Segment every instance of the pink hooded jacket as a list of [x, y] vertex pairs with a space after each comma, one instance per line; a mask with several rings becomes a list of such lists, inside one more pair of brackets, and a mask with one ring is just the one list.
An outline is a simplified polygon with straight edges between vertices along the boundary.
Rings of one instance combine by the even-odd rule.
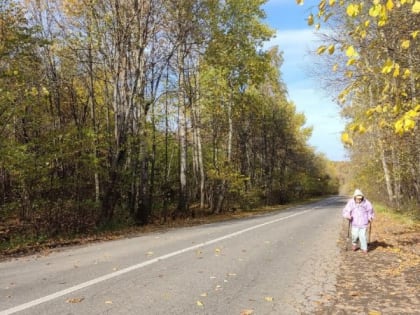
[[374, 212], [373, 208], [371, 204], [368, 200], [364, 198], [360, 203], [356, 203], [355, 198], [356, 196], [360, 196], [364, 197], [362, 193], [358, 188], [355, 192], [353, 198], [348, 201], [342, 212], [344, 218], [351, 220], [352, 226], [359, 228], [366, 228], [371, 220], [373, 220], [374, 216]]

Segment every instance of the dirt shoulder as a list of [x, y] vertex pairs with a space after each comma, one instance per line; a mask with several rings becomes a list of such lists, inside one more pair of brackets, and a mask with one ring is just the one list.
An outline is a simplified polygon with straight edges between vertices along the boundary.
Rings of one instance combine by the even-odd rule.
[[319, 302], [317, 314], [367, 314], [371, 315], [386, 314], [420, 314], [420, 300], [419, 296], [420, 288], [420, 225], [403, 223], [384, 213], [377, 213], [376, 218], [372, 226], [371, 242], [369, 246], [369, 251], [367, 255], [359, 251], [346, 250], [347, 227], [344, 222], [339, 242], [342, 251], [340, 265], [337, 277], [336, 290], [335, 296], [327, 295]]

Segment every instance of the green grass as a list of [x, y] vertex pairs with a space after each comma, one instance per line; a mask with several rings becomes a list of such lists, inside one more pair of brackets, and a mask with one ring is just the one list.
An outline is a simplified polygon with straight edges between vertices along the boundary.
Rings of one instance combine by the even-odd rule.
[[379, 203], [375, 203], [374, 206], [375, 212], [377, 212], [401, 223], [408, 225], [415, 225], [420, 223], [420, 219], [419, 214], [414, 212], [402, 212], [391, 208]]

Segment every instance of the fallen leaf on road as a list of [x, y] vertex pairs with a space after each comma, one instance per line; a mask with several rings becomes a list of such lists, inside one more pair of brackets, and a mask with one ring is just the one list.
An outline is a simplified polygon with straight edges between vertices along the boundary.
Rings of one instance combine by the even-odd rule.
[[148, 253], [147, 251], [147, 256], [151, 256], [154, 255], [154, 252], [150, 251]]
[[79, 303], [83, 301], [84, 299], [84, 297], [79, 297], [81, 298], [70, 298], [66, 300], [66, 303]]
[[197, 302], [197, 306], [203, 307], [205, 305], [200, 301], [198, 300]]
[[370, 310], [368, 313], [368, 315], [381, 315], [382, 313], [378, 311], [374, 310]]
[[207, 297], [207, 293], [203, 293], [199, 295], [202, 297]]
[[105, 301], [105, 304], [113, 304], [113, 302], [111, 301]]
[[245, 309], [241, 311], [240, 315], [250, 315], [254, 313], [254, 311], [249, 309]]
[[265, 296], [265, 301], [272, 302], [273, 301], [273, 297], [269, 296], [267, 296], [266, 298]]

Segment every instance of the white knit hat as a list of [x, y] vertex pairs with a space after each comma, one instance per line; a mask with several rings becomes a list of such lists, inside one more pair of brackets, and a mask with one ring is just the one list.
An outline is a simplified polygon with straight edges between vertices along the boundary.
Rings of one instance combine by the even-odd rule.
[[353, 197], [360, 196], [364, 197], [363, 193], [362, 192], [360, 189], [356, 189], [354, 192]]

